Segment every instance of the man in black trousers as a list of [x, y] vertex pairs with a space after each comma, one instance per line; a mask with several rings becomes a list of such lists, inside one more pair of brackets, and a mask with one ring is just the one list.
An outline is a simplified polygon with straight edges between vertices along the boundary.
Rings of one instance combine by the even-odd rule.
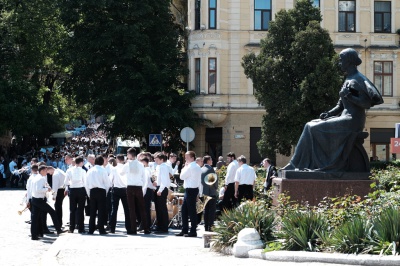
[[210, 180], [206, 183], [206, 179], [209, 174], [216, 174], [212, 166], [212, 158], [209, 156], [203, 156], [203, 163], [201, 179], [202, 184], [203, 188], [203, 192], [204, 198], [209, 197], [209, 199], [204, 209], [204, 221], [205, 231], [211, 231], [211, 229], [214, 224], [216, 212], [216, 207], [218, 191], [218, 180], [216, 176], [214, 180]]
[[30, 189], [31, 189], [30, 193], [31, 197], [32, 212], [31, 235], [31, 240], [38, 240], [39, 235], [38, 232], [40, 216], [42, 212], [49, 213], [53, 221], [53, 223], [56, 229], [58, 234], [64, 233], [66, 231], [61, 230], [61, 226], [57, 218], [55, 210], [46, 203], [46, 192], [50, 192], [51, 188], [47, 184], [47, 166], [41, 165], [38, 170], [39, 170], [39, 175], [32, 177]]
[[107, 234], [104, 228], [106, 211], [106, 192], [111, 188], [111, 183], [108, 177], [108, 174], [106, 170], [103, 166], [104, 160], [101, 155], [95, 158], [95, 166], [90, 169], [87, 173], [85, 184], [87, 194], [90, 199], [90, 209], [89, 230], [88, 234], [93, 234], [95, 230], [95, 222], [97, 211], [98, 213], [98, 226], [100, 234]]

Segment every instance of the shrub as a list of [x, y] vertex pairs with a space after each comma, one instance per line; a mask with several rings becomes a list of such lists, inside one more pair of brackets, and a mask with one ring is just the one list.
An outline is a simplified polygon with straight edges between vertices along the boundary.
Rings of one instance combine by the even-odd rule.
[[255, 228], [260, 235], [261, 239], [264, 243], [274, 240], [273, 231], [275, 224], [275, 213], [265, 208], [265, 202], [261, 201], [257, 202], [245, 202], [235, 209], [227, 211], [224, 211], [219, 220], [216, 224], [213, 229], [218, 235], [213, 238], [215, 242], [211, 249], [218, 251], [231, 247], [236, 243], [238, 233], [245, 228]]
[[294, 210], [286, 213], [281, 222], [281, 229], [278, 233], [278, 237], [284, 239], [283, 249], [290, 250], [297, 250], [314, 251], [319, 250], [318, 245], [318, 235], [322, 235], [322, 234], [327, 228], [327, 222], [322, 215], [311, 210], [304, 211], [302, 210]]
[[354, 217], [354, 220], [348, 221], [334, 229], [332, 233], [327, 237], [322, 237], [325, 245], [332, 248], [334, 251], [342, 253], [368, 253], [370, 250], [370, 246], [369, 241], [371, 238], [372, 228], [372, 224], [368, 222], [363, 218], [359, 217]]
[[394, 255], [400, 251], [400, 211], [398, 207], [390, 207], [385, 209], [378, 215], [373, 219], [374, 226], [372, 243], [374, 247], [373, 248], [373, 253], [378, 254], [390, 254]]

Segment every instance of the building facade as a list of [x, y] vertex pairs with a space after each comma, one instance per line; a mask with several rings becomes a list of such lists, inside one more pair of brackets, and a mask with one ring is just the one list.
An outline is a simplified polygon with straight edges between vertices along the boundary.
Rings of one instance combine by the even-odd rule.
[[[296, 0], [189, 0], [187, 4], [188, 56], [190, 73], [188, 79], [189, 90], [195, 91], [197, 95], [192, 102], [192, 107], [200, 116], [209, 120], [207, 124], [196, 129], [195, 150], [199, 155], [210, 154], [214, 159], [231, 151], [238, 155], [243, 154], [253, 163], [259, 163], [261, 159], [255, 143], [261, 138], [261, 122], [265, 109], [258, 104], [253, 94], [252, 80], [247, 79], [241, 65], [242, 57], [249, 52], [258, 52], [260, 40], [268, 34], [269, 23], [280, 9], [293, 9]], [[365, 129], [369, 134], [364, 145], [371, 158], [382, 160], [390, 160], [394, 157], [390, 152], [390, 138], [395, 137], [395, 123], [400, 122], [400, 92], [398, 88], [400, 72], [397, 68], [400, 39], [400, 0], [385, 1], [377, 0], [313, 0], [313, 4], [320, 9], [323, 19], [320, 25], [328, 30], [337, 52], [348, 47], [356, 49], [363, 62], [359, 67], [360, 72], [370, 79], [382, 93], [385, 103], [368, 110]], [[289, 158], [278, 155], [276, 165], [281, 166], [286, 164]]]

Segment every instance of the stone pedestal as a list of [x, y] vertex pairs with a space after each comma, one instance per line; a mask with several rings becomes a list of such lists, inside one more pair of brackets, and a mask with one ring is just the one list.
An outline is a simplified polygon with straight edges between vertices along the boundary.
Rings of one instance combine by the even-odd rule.
[[292, 198], [290, 199], [299, 202], [297, 203], [307, 202], [311, 205], [317, 205], [325, 197], [334, 197], [348, 195], [357, 195], [362, 197], [367, 195], [371, 190], [370, 186], [373, 181], [368, 179], [368, 173], [329, 173], [313, 172], [291, 171], [282, 176], [289, 176], [290, 179], [286, 178], [273, 178], [272, 185], [274, 191], [273, 196], [273, 206], [278, 204], [277, 200], [280, 193], [284, 193]]
[[260, 236], [258, 232], [253, 228], [245, 228], [240, 231], [238, 235], [238, 240], [234, 245], [232, 250], [233, 254], [235, 257], [244, 258], [248, 258], [249, 256], [248, 252], [251, 250], [255, 249], [259, 249], [263, 247], [263, 244], [260, 238]]

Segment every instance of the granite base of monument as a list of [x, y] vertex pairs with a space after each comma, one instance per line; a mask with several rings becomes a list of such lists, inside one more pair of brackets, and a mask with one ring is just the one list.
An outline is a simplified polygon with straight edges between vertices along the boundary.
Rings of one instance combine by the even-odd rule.
[[291, 200], [300, 203], [307, 203], [314, 206], [326, 197], [335, 197], [349, 195], [357, 195], [363, 197], [372, 191], [370, 186], [374, 181], [369, 179], [369, 173], [345, 172], [340, 173], [303, 171], [283, 171], [278, 178], [274, 178], [272, 181], [273, 193], [273, 205], [277, 206], [279, 194], [284, 193], [289, 196]]

